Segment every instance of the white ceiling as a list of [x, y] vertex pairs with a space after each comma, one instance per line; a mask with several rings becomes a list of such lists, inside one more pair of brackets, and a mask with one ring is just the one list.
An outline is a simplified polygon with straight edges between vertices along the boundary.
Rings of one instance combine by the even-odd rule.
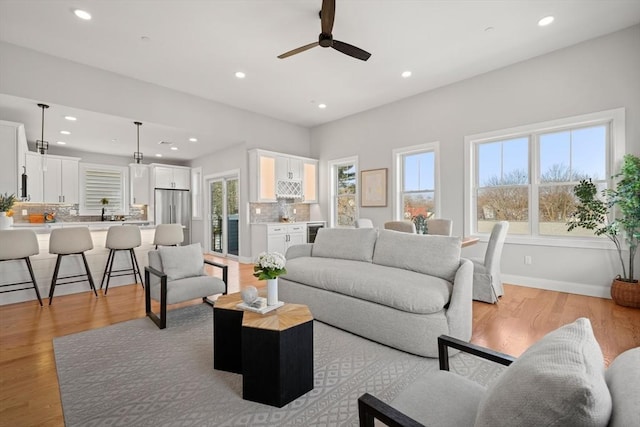
[[[640, 22], [640, 0], [539, 0], [469, 1], [369, 0], [337, 0], [333, 37], [371, 52], [373, 56], [365, 63], [331, 49], [315, 48], [286, 59], [278, 59], [276, 55], [317, 40], [320, 29], [319, 11], [322, 0], [126, 0], [0, 0], [0, 40], [50, 54], [307, 127], [312, 127], [612, 32]], [[0, 112], [4, 118], [23, 115], [29, 139], [40, 133], [40, 112], [31, 100], [25, 101], [5, 96], [0, 98]], [[98, 134], [130, 142], [121, 149], [109, 149], [112, 154], [130, 155], [135, 126], [130, 118], [112, 118], [97, 114], [92, 125], [111, 132]], [[158, 124], [141, 128], [142, 151], [152, 153], [158, 140], [185, 140], [190, 134], [188, 130], [169, 129]], [[191, 159], [203, 154], [204, 147], [193, 144], [175, 154], [177, 159]], [[76, 148], [97, 151], [92, 136], [98, 131], [88, 126], [82, 131], [89, 137]], [[81, 21], [71, 13], [74, 8], [83, 8], [93, 15], [92, 21]], [[537, 20], [548, 15], [555, 15], [555, 23], [545, 28], [537, 27]], [[243, 71], [248, 76], [241, 81], [234, 76], [235, 71]], [[399, 77], [406, 69], [414, 74], [408, 80]], [[75, 111], [79, 116], [88, 117], [95, 113]], [[79, 130], [86, 122], [79, 121], [73, 125]], [[317, 107], [320, 102], [328, 105], [323, 111]]]

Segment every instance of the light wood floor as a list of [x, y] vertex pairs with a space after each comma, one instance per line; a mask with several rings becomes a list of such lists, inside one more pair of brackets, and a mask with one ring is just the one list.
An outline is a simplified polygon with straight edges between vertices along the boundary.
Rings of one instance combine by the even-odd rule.
[[[144, 293], [139, 284], [110, 288], [107, 298], [101, 294], [97, 300], [91, 292], [56, 297], [52, 306], [41, 308], [36, 301], [0, 306], [0, 426], [64, 426], [53, 349], [52, 338], [102, 327], [127, 320], [144, 317]], [[473, 302], [473, 342], [503, 352], [517, 356], [546, 333], [579, 317], [587, 317], [591, 320], [595, 333], [608, 363], [624, 350], [640, 345], [640, 310], [621, 307], [609, 300], [507, 285], [505, 297], [496, 305]], [[252, 265], [214, 258], [229, 265], [229, 292], [236, 292], [243, 286], [264, 284], [252, 277]]]

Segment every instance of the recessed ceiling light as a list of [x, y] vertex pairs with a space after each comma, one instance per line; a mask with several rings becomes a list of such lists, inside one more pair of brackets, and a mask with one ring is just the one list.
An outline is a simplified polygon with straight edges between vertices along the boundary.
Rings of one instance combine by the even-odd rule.
[[66, 142], [62, 141], [57, 141], [57, 144], [60, 145], [66, 145]]
[[174, 151], [177, 151], [178, 149], [178, 147], [172, 146], [170, 149]]
[[554, 17], [552, 16], [547, 16], [545, 17], [544, 17], [538, 21], [538, 26], [547, 26], [551, 24], [554, 20]]
[[162, 154], [158, 153], [154, 155], [157, 157], [162, 157]]
[[326, 104], [322, 103], [320, 104], [318, 104], [318, 108], [323, 109], [324, 109], [328, 106]]
[[76, 117], [70, 116], [65, 116], [64, 118], [69, 121], [76, 121], [77, 119]]
[[112, 141], [111, 142], [115, 143], [115, 142], [119, 141], [115, 138], [110, 140]]
[[190, 140], [188, 141], [192, 142], [196, 142], [199, 140], [196, 138], [192, 138], [194, 137], [188, 139]]
[[60, 131], [60, 134], [66, 135], [70, 135], [71, 133], [70, 131], [62, 130], [64, 131]]
[[72, 12], [79, 18], [85, 20], [91, 20], [92, 17], [91, 14], [83, 10], [79, 9], [76, 9]]
[[407, 78], [411, 76], [412, 74], [412, 72], [410, 71], [405, 71], [400, 75], [404, 78]]
[[244, 79], [246, 76], [247, 75], [243, 72], [239, 71], [235, 73], [235, 76], [239, 79]]

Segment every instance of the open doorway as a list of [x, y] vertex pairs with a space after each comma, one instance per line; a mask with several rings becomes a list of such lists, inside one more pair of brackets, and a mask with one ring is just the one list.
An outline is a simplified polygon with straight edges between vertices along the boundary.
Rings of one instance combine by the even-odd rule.
[[238, 257], [239, 253], [239, 183], [238, 172], [212, 177], [207, 179], [208, 199], [209, 200], [208, 243], [209, 251], [217, 255], [226, 256]]

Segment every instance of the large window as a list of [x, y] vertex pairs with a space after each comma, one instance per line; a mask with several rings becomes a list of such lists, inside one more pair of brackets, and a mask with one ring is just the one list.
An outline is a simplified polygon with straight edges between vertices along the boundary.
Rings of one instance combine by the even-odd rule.
[[437, 185], [438, 181], [437, 172], [438, 143], [431, 143], [417, 146], [399, 149], [393, 152], [396, 168], [395, 183], [395, 219], [411, 219], [418, 215], [424, 215], [437, 214], [438, 206], [438, 196]]
[[532, 237], [575, 237], [594, 236], [590, 230], [578, 229], [568, 233], [566, 223], [575, 209], [574, 187], [581, 179], [591, 179], [601, 190], [612, 185], [611, 177], [624, 152], [624, 110], [620, 109], [496, 132], [466, 138], [467, 147], [468, 181], [470, 191], [466, 190], [469, 208], [465, 214], [472, 233], [489, 233], [496, 221], [506, 220], [510, 223], [509, 234]]
[[329, 167], [331, 172], [330, 179], [331, 199], [332, 203], [331, 210], [331, 224], [336, 227], [353, 226], [358, 215], [357, 204], [357, 192], [358, 188], [357, 181], [358, 170], [357, 163], [357, 158], [349, 158], [330, 162]]

